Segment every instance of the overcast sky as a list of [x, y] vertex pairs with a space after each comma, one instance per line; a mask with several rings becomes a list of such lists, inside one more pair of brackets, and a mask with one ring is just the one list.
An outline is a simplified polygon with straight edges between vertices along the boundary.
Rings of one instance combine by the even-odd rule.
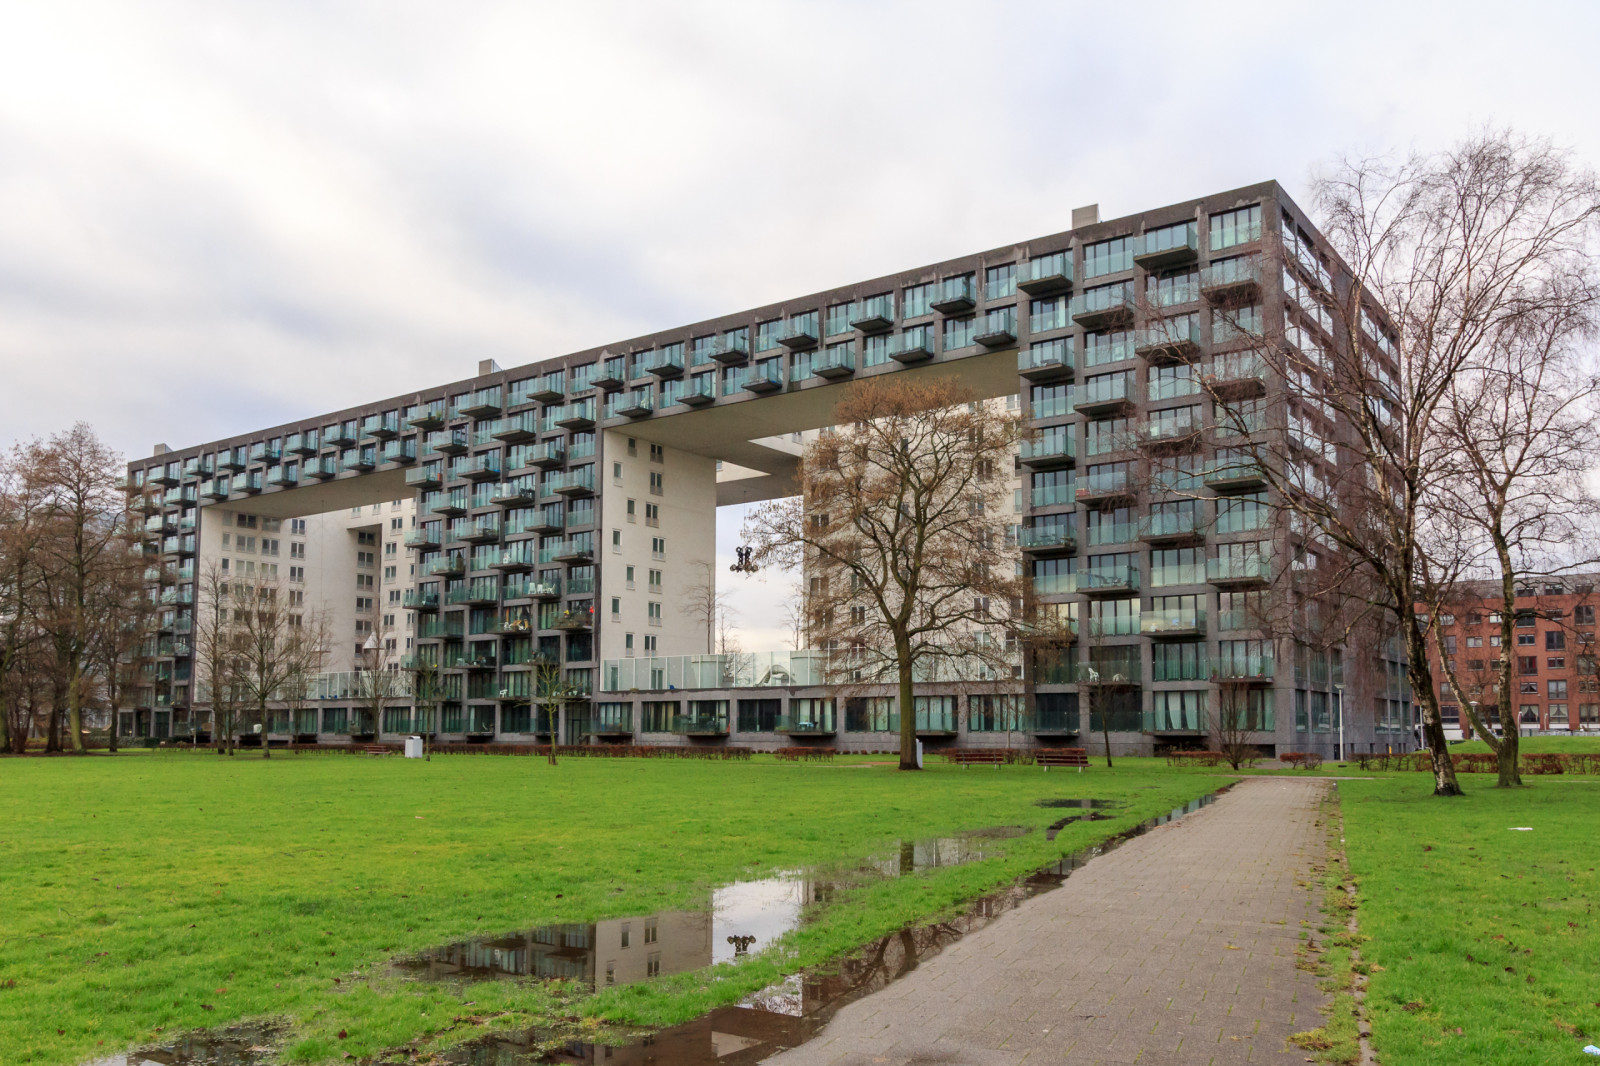
[[[1098, 201], [1106, 218], [1274, 177], [1296, 194], [1317, 164], [1341, 152], [1441, 145], [1486, 122], [1547, 135], [1600, 163], [1600, 113], [1593, 81], [1600, 3], [1517, 3], [970, 3], [403, 3], [0, 0], [0, 445], [87, 419], [121, 450], [143, 456], [157, 440], [177, 447], [463, 377], [485, 356], [509, 366], [1067, 228], [1071, 207]], [[771, 582], [740, 594], [746, 620], [771, 618]], [[723, 514], [718, 547], [730, 562], [739, 517]], [[776, 641], [765, 629], [746, 638], [751, 647]]]

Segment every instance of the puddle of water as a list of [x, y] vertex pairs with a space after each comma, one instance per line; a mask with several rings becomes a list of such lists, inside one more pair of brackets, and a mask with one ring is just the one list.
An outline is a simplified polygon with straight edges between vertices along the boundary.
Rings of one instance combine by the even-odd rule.
[[[901, 845], [898, 849], [828, 875], [789, 875], [731, 884], [712, 893], [709, 908], [599, 923], [547, 926], [506, 937], [460, 942], [396, 964], [417, 976], [444, 979], [551, 977], [617, 984], [704, 966], [758, 950], [802, 921], [807, 905], [827, 901], [835, 890], [863, 880], [974, 861], [999, 853], [1001, 842], [1027, 833], [1027, 827], [1013, 826]], [[734, 1005], [617, 1047], [574, 1041], [547, 1052], [553, 1034], [539, 1030], [498, 1032], [455, 1048], [434, 1060], [454, 1066], [531, 1066], [554, 1063], [672, 1066], [746, 1066], [809, 1040], [846, 1004], [885, 987], [959, 939], [982, 928], [1030, 898], [1060, 886], [1077, 868], [1133, 838], [1210, 804], [1224, 789], [1137, 825], [1099, 845], [1077, 851], [999, 891], [972, 901], [963, 913], [943, 922], [907, 927], [834, 961], [825, 970], [794, 975]], [[96, 1061], [88, 1066], [265, 1066], [277, 1063], [271, 1029], [234, 1028], [214, 1034], [190, 1034], [175, 1041]], [[1114, 806], [1106, 800], [1071, 801], [1093, 818], [1095, 805]]]
[[96, 1060], [87, 1066], [257, 1066], [275, 1061], [276, 1041], [280, 1034], [273, 1027], [239, 1026], [215, 1031], [175, 1035], [171, 1041]]
[[749, 1066], [812, 1038], [847, 1004], [887, 986], [959, 939], [978, 930], [1032, 897], [1060, 886], [1078, 868], [1127, 841], [1212, 803], [1219, 791], [1139, 824], [1103, 843], [1073, 853], [998, 892], [973, 900], [962, 914], [944, 922], [908, 927], [835, 961], [826, 971], [797, 974], [734, 1005], [719, 1009], [683, 1025], [655, 1032], [624, 1046], [613, 1047], [576, 1041], [544, 1054], [532, 1050], [551, 1037], [538, 1031], [496, 1034], [456, 1048], [443, 1057], [451, 1066], [529, 1066], [552, 1063], [615, 1064], [619, 1066]]
[[704, 909], [663, 912], [586, 924], [558, 924], [491, 938], [481, 938], [452, 943], [394, 963], [399, 971], [419, 979], [468, 981], [517, 978], [560, 978], [602, 988], [705, 967], [759, 952], [805, 921], [808, 906], [830, 902], [837, 892], [863, 883], [992, 858], [1003, 850], [1003, 842], [1030, 832], [1026, 826], [1000, 826], [947, 837], [903, 842], [888, 851], [831, 869], [787, 872], [767, 878], [735, 882], [713, 890]]

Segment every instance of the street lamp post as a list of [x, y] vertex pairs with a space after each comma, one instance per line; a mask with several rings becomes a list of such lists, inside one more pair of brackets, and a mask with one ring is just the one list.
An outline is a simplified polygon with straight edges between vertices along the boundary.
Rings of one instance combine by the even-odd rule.
[[1334, 686], [1336, 702], [1335, 710], [1338, 724], [1338, 756], [1336, 761], [1343, 762], [1345, 757], [1344, 723], [1342, 693], [1343, 686], [1341, 682], [1335, 682]]

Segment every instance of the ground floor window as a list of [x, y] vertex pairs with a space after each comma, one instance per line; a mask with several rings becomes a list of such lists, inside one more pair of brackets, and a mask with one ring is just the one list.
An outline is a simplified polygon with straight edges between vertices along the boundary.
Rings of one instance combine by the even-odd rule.
[[980, 695], [969, 696], [968, 730], [972, 732], [1009, 732], [1023, 728], [1021, 698], [1014, 695]]
[[347, 712], [345, 708], [329, 708], [323, 711], [323, 732], [333, 734], [343, 734], [347, 732]]
[[528, 732], [531, 722], [531, 709], [528, 703], [515, 703], [504, 707], [502, 713], [501, 732]]
[[448, 733], [458, 733], [463, 732], [464, 718], [462, 704], [447, 701], [443, 706], [441, 712], [441, 731]]
[[1040, 693], [1035, 696], [1035, 713], [1032, 728], [1037, 732], [1077, 733], [1079, 729], [1078, 695], [1074, 693]]
[[1152, 693], [1152, 720], [1150, 728], [1155, 731], [1197, 731], [1208, 729], [1206, 710], [1206, 692], [1188, 690], [1184, 691], [1156, 691]]
[[669, 732], [674, 719], [678, 716], [679, 706], [678, 701], [644, 701], [641, 706], [640, 732]]
[[793, 732], [833, 733], [836, 728], [836, 718], [835, 701], [831, 698], [798, 698], [790, 700], [787, 720], [784, 724]]
[[410, 708], [385, 708], [383, 714], [383, 731], [391, 734], [411, 732], [411, 713]]
[[741, 732], [775, 732], [782, 710], [782, 701], [778, 699], [742, 699], [737, 702], [737, 729]]
[[898, 728], [894, 697], [867, 697], [849, 699], [846, 703], [846, 730], [854, 732], [888, 732]]
[[624, 702], [602, 702], [595, 705], [593, 724], [596, 730], [604, 732], [631, 732], [632, 722], [632, 704]]
[[1143, 716], [1139, 692], [1135, 690], [1115, 689], [1097, 689], [1090, 698], [1090, 731], [1097, 733], [1104, 731], [1123, 732], [1140, 732], [1143, 727]]

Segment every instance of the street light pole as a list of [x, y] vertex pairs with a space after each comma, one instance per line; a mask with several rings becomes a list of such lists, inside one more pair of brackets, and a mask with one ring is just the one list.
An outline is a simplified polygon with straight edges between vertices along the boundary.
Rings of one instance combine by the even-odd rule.
[[1338, 722], [1338, 756], [1336, 761], [1343, 762], [1345, 758], [1344, 723], [1342, 693], [1343, 686], [1341, 682], [1335, 682], [1336, 711]]

